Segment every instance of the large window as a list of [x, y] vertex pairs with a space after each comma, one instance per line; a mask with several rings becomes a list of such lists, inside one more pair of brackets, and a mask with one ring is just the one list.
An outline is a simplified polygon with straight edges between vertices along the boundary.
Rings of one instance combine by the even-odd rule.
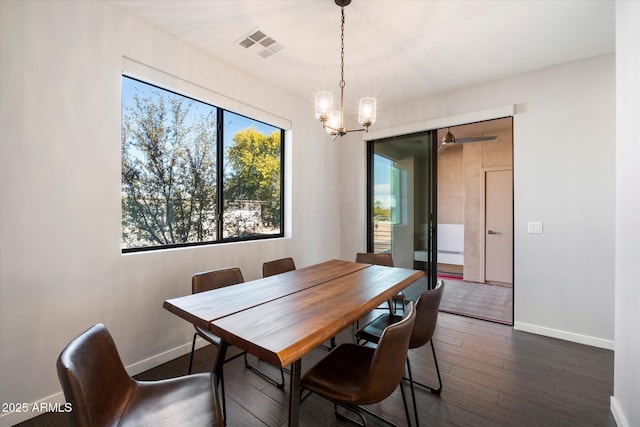
[[284, 130], [160, 88], [123, 75], [122, 83], [122, 251], [126, 252], [212, 243], [226, 241], [269, 238], [283, 236], [283, 150]]

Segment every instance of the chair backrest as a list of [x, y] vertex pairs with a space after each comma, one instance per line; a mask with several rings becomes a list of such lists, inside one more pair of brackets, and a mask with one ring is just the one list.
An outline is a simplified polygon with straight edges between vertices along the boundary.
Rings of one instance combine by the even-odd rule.
[[424, 292], [420, 295], [416, 303], [416, 313], [417, 311], [415, 326], [411, 336], [409, 348], [417, 348], [423, 346], [432, 338], [435, 331], [439, 311], [439, 307], [444, 290], [444, 280], [438, 280], [435, 288]]
[[57, 364], [58, 376], [67, 402], [71, 403], [73, 409], [70, 414], [74, 425], [84, 426], [117, 425], [120, 416], [126, 407], [126, 401], [133, 392], [136, 383], [128, 374], [123, 365], [114, 342], [106, 327], [98, 323], [70, 342], [58, 357]]
[[192, 292], [193, 294], [236, 284], [243, 283], [244, 279], [241, 270], [236, 267], [231, 268], [221, 269], [197, 273], [192, 276]]
[[381, 401], [393, 393], [402, 379], [404, 372], [410, 337], [416, 320], [416, 312], [413, 302], [409, 302], [404, 311], [403, 320], [387, 327], [383, 332], [372, 359], [369, 369], [367, 386], [362, 391], [359, 404], [364, 405]]
[[295, 264], [293, 259], [289, 257], [270, 261], [263, 263], [263, 277], [267, 277], [296, 269]]
[[356, 253], [356, 262], [363, 263], [379, 265], [393, 267], [394, 265], [393, 259], [391, 253]]

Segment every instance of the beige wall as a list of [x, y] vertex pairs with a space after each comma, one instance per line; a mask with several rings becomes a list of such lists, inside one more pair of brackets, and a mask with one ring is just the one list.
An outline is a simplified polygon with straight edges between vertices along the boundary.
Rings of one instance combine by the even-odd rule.
[[[463, 201], [464, 179], [463, 166], [462, 145], [454, 145], [439, 154], [437, 160], [437, 184], [438, 188], [437, 197], [437, 217], [440, 224], [464, 224], [464, 205]], [[439, 131], [437, 140], [441, 141], [443, 132]]]
[[[113, 334], [126, 367], [134, 374], [189, 352], [193, 327], [162, 308], [162, 301], [191, 292], [190, 277], [194, 272], [238, 265], [248, 280], [260, 277], [262, 261], [292, 255], [299, 267], [338, 257], [340, 225], [338, 149], [314, 118], [312, 105], [291, 96], [222, 62], [102, 1], [0, 1], [0, 6], [1, 181], [0, 196], [0, 402], [64, 402], [55, 369], [55, 360], [66, 343], [94, 323], [103, 321]], [[293, 127], [286, 140], [286, 238], [203, 246], [123, 255], [120, 248], [121, 224], [120, 165], [121, 77], [125, 56], [160, 73], [172, 81], [171, 87], [188, 82], [202, 91], [206, 100], [252, 117], [266, 111]], [[0, 425], [12, 425], [37, 413], [1, 413]]]
[[[374, 139], [462, 124], [458, 118], [481, 115], [480, 120], [491, 118], [482, 112], [498, 110], [497, 106], [514, 106], [513, 126], [514, 216], [514, 325], [517, 329], [613, 349], [614, 331], [614, 301], [615, 173], [615, 82], [615, 54], [609, 54], [556, 66], [464, 89], [408, 101], [379, 113], [375, 128], [366, 135], [351, 135], [341, 142], [341, 254], [347, 256], [366, 246], [366, 148], [360, 138]], [[544, 234], [527, 234], [528, 221], [543, 221]], [[584, 268], [585, 264], [598, 268]]]

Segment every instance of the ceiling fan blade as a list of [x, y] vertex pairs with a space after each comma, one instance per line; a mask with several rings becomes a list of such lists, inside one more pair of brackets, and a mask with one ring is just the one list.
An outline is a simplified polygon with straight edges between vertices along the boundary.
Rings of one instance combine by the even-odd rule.
[[478, 137], [457, 138], [456, 137], [456, 142], [459, 143], [471, 142], [480, 141], [493, 140], [497, 138], [496, 136], [480, 136]]

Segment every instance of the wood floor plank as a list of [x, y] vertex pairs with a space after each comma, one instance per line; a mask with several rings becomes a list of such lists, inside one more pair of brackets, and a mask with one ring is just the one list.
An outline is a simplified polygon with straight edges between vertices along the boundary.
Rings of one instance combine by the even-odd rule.
[[[450, 405], [455, 406], [475, 414], [476, 415], [487, 419], [502, 425], [508, 425], [513, 416], [512, 411], [501, 410], [496, 405], [498, 401], [498, 392], [495, 393], [495, 399], [491, 400], [485, 399], [473, 390], [461, 388], [452, 384], [448, 383], [448, 388], [444, 390], [441, 397], [433, 395], [421, 389], [417, 394], [417, 404], [422, 411], [423, 401], [434, 400], [446, 401]], [[529, 425], [535, 425], [525, 423], [524, 426]]]
[[[477, 340], [477, 337], [481, 336], [483, 341], [487, 343], [496, 343], [496, 344], [507, 348], [509, 344], [509, 336], [507, 335], [494, 333], [495, 330], [491, 328], [483, 329], [474, 328], [469, 324], [462, 324], [463, 328], [456, 325], [451, 325], [445, 322], [444, 321], [442, 327], [438, 327], [437, 336], [444, 335], [454, 337], [466, 341], [468, 340], [473, 341]], [[511, 327], [503, 326], [507, 329]], [[443, 317], [446, 313], [442, 313]]]
[[503, 425], [488, 418], [477, 414], [468, 409], [468, 405], [464, 407], [452, 404], [445, 400], [441, 399], [437, 404], [435, 404], [429, 412], [429, 414], [435, 417], [449, 422], [461, 426], [465, 425], [472, 426], [499, 427], [503, 427]]
[[[442, 394], [445, 396], [461, 393], [464, 395], [470, 395], [487, 402], [492, 405], [496, 405], [498, 402], [499, 391], [465, 378], [461, 378], [447, 374], [442, 374], [443, 388]], [[440, 398], [443, 396], [433, 395], [434, 398]]]
[[506, 361], [504, 358], [483, 352], [476, 352], [470, 351], [466, 348], [454, 346], [442, 342], [434, 338], [434, 345], [438, 354], [442, 355], [440, 359], [445, 360], [451, 364], [475, 364], [477, 363], [486, 364], [497, 367], [504, 367]]
[[[601, 349], [518, 331], [506, 326], [441, 312], [434, 340], [443, 383], [443, 393], [439, 395], [417, 388], [417, 404], [421, 426], [465, 427], [488, 426], [508, 426], [521, 427], [554, 426], [571, 427], [594, 426], [615, 427], [615, 422], [609, 408], [609, 400], [613, 390], [613, 352]], [[279, 389], [244, 367], [244, 361], [240, 358], [225, 365], [225, 380], [227, 395], [228, 427], [265, 426], [274, 427], [286, 425], [288, 401], [289, 375], [285, 376], [285, 392]], [[335, 418], [332, 404], [316, 396], [311, 396], [301, 404], [301, 426], [343, 426], [348, 424]], [[416, 379], [434, 385], [437, 381], [430, 345], [409, 352]], [[136, 376], [140, 379], [159, 379], [187, 374], [188, 354]], [[401, 425], [406, 425], [400, 393], [396, 391], [389, 399], [373, 407], [377, 412]], [[70, 425], [64, 414], [46, 413], [23, 423], [22, 427], [64, 427]], [[194, 360], [194, 373], [211, 371], [215, 354], [212, 345], [197, 350]], [[317, 348], [302, 360], [303, 373], [328, 353], [325, 349]], [[339, 342], [353, 342], [350, 326], [336, 337]], [[260, 362], [260, 367], [277, 376], [277, 369]], [[368, 416], [368, 424], [376, 427], [384, 424]], [[369, 318], [381, 314], [375, 311]]]

